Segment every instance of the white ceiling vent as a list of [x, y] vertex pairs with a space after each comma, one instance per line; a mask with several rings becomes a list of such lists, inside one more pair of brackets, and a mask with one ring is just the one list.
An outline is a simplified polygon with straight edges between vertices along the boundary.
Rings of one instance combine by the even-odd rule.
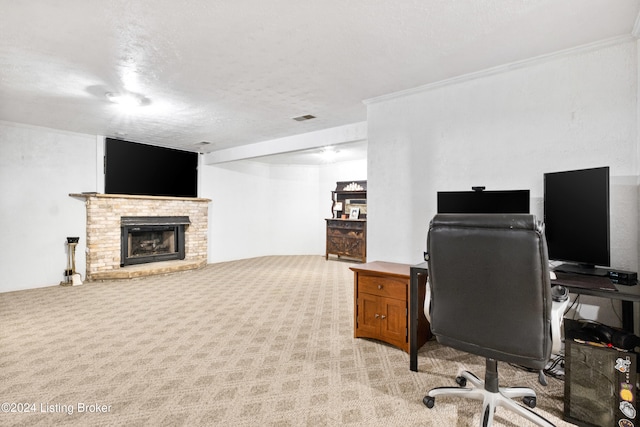
[[316, 118], [317, 117], [309, 114], [306, 115], [298, 116], [299, 117], [294, 117], [293, 120], [300, 121], [304, 121]]
[[215, 145], [208, 141], [202, 141], [195, 144], [193, 145], [197, 148], [198, 152], [203, 153], [213, 151]]

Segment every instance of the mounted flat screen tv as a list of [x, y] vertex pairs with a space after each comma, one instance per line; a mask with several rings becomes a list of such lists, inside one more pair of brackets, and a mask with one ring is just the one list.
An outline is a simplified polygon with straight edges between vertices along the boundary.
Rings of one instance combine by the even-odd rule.
[[610, 261], [609, 166], [595, 168], [548, 173], [544, 174], [544, 220], [550, 260], [564, 261], [568, 263], [555, 268], [556, 271], [573, 272], [596, 275], [607, 275], [607, 270], [594, 268], [597, 266], [610, 266]]
[[490, 214], [509, 213], [529, 213], [530, 209], [530, 190], [506, 190], [502, 191], [443, 191], [437, 193], [437, 213], [486, 213]]
[[187, 197], [197, 197], [197, 177], [198, 153], [178, 150], [108, 138], [105, 144], [105, 194], [118, 194]]

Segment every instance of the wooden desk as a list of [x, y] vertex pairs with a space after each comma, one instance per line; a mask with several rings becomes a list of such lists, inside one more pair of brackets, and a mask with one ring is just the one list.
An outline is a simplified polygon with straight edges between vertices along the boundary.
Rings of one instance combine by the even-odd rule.
[[[389, 343], [407, 352], [413, 347], [418, 348], [424, 344], [430, 336], [430, 329], [424, 313], [420, 316], [409, 316], [409, 306], [413, 304], [424, 305], [425, 288], [413, 295], [409, 295], [410, 279], [410, 265], [378, 261], [355, 266], [350, 268], [354, 273], [354, 338], [373, 338]], [[415, 333], [408, 332], [415, 329]]]
[[[409, 301], [410, 299], [409, 315], [410, 319], [416, 319], [421, 316], [424, 317], [424, 298], [426, 291], [426, 285], [428, 274], [427, 262], [410, 267], [410, 280]], [[409, 353], [410, 357], [410, 370], [418, 372], [418, 352], [419, 346], [415, 345], [410, 345]], [[416, 343], [420, 332], [415, 327], [411, 327], [416, 322], [411, 322], [410, 325], [410, 343]], [[422, 295], [422, 302], [419, 302], [418, 295]], [[429, 330], [429, 338], [431, 334]]]
[[[553, 285], [560, 285], [566, 287], [569, 292], [574, 294], [594, 296], [604, 298], [621, 300], [622, 310], [622, 328], [628, 331], [634, 333], [635, 323], [633, 305], [634, 302], [640, 302], [640, 287], [638, 284], [632, 285], [620, 285], [612, 284], [608, 278], [569, 273], [561, 273], [557, 272], [557, 279], [551, 281]], [[599, 281], [606, 281], [608, 286], [598, 287]]]
[[[570, 293], [594, 296], [604, 298], [622, 300], [622, 327], [629, 332], [634, 332], [635, 322], [633, 311], [633, 302], [640, 302], [640, 286], [636, 284], [631, 286], [619, 285], [614, 285], [608, 289], [603, 289], [597, 286], [590, 286], [596, 281], [590, 276], [576, 274], [558, 273], [558, 278], [552, 281], [552, 285], [560, 285], [566, 287]], [[419, 316], [424, 314], [424, 303], [418, 303], [417, 295], [423, 295], [423, 302], [428, 271], [427, 262], [410, 267], [410, 287], [409, 294], [410, 308], [409, 313], [410, 319], [415, 319]], [[410, 371], [418, 371], [418, 358], [417, 354], [419, 347], [410, 345], [409, 351], [410, 357]], [[419, 330], [411, 328], [410, 321], [409, 342], [418, 342]]]

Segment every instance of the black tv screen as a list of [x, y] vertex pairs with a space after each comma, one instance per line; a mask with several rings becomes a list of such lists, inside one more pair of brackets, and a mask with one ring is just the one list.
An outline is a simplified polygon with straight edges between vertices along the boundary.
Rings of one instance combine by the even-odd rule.
[[[610, 231], [609, 208], [609, 167], [594, 168], [550, 173], [544, 174], [544, 214], [545, 230], [548, 244], [549, 258], [553, 260], [566, 261], [580, 265], [588, 269], [597, 266], [610, 266]], [[566, 265], [555, 269], [561, 271], [566, 271]]]
[[457, 213], [461, 214], [472, 213], [486, 213], [490, 214], [509, 213], [529, 213], [530, 207], [530, 190], [505, 190], [503, 191], [445, 191], [437, 193], [437, 213]]
[[105, 194], [119, 194], [186, 197], [197, 197], [197, 175], [198, 157], [197, 153], [107, 138], [105, 145]]

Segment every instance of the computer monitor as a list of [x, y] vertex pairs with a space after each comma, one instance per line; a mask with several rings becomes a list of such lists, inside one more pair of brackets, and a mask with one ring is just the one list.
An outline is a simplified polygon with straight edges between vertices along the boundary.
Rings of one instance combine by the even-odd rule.
[[530, 207], [530, 190], [524, 190], [484, 191], [481, 190], [477, 191], [442, 191], [437, 193], [437, 213], [454, 213], [471, 214], [484, 213], [488, 214], [511, 213], [529, 213]]
[[548, 173], [544, 173], [544, 221], [550, 259], [568, 262], [557, 267], [555, 271], [573, 272], [596, 275], [607, 275], [607, 270], [595, 268], [598, 266], [610, 266], [610, 226], [609, 203], [609, 167], [594, 168]]

